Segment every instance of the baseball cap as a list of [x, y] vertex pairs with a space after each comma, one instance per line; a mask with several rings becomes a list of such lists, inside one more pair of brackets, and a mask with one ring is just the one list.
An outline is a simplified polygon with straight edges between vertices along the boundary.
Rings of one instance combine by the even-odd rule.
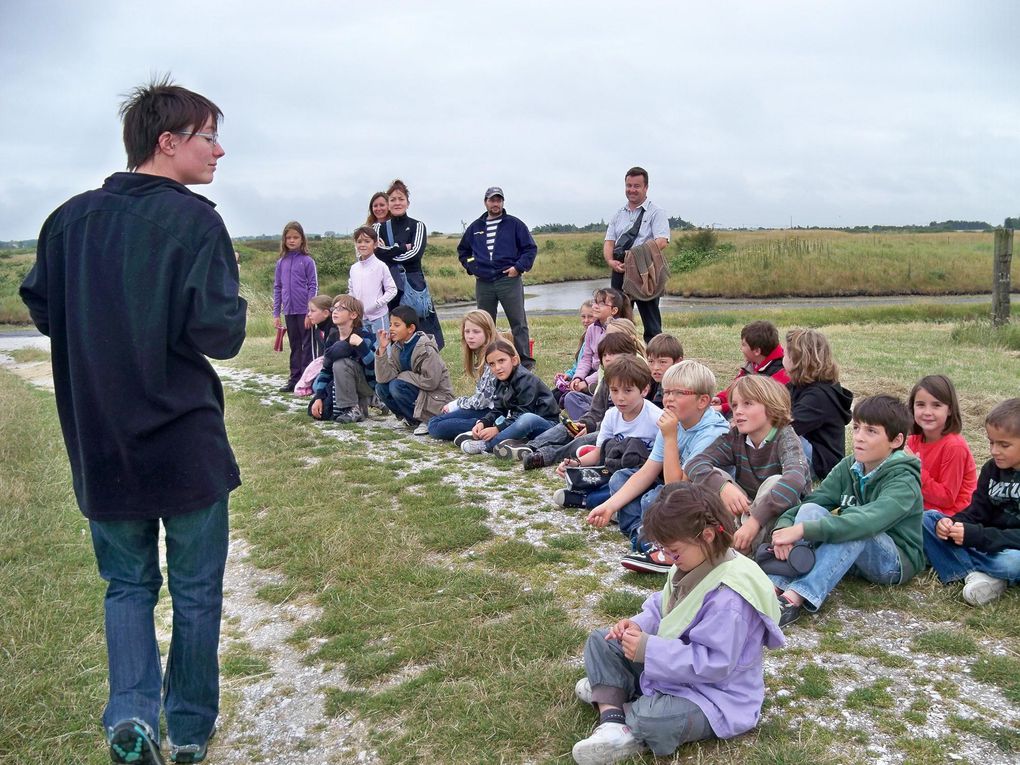
[[505, 199], [505, 196], [501, 187], [494, 186], [490, 187], [486, 190], [484, 198], [486, 201], [492, 197], [497, 195]]

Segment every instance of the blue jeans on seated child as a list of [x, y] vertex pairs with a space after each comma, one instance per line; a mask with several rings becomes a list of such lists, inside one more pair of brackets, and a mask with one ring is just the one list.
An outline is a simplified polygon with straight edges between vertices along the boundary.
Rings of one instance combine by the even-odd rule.
[[[642, 496], [631, 501], [618, 510], [617, 519], [621, 533], [631, 540], [632, 548], [636, 551], [644, 552], [651, 548], [650, 543], [640, 541], [640, 530], [644, 513], [658, 497], [663, 487], [657, 480], [657, 484], [645, 492]], [[630, 477], [638, 471], [634, 468], [627, 468], [616, 471], [611, 477], [608, 485], [611, 495], [617, 493]], [[589, 503], [588, 507], [595, 507]]]
[[967, 574], [977, 571], [1015, 585], [1020, 579], [1020, 549], [1009, 549], [994, 553], [985, 553], [974, 548], [958, 545], [953, 541], [939, 539], [935, 532], [935, 526], [940, 519], [946, 517], [943, 513], [933, 510], [925, 510], [922, 522], [924, 550], [929, 561], [944, 585], [965, 578]]
[[128, 521], [89, 521], [91, 536], [100, 576], [108, 583], [105, 599], [105, 632], [109, 666], [109, 699], [103, 715], [103, 726], [108, 730], [120, 721], [134, 717], [144, 720], [158, 735], [162, 694], [169, 735], [176, 744], [202, 744], [209, 738], [218, 714], [219, 692], [218, 648], [222, 602], [222, 585], [228, 546], [228, 504], [226, 497], [206, 508], [161, 519], [165, 530], [169, 590], [173, 605], [172, 635], [164, 673], [161, 668], [153, 615], [162, 583], [159, 556], [159, 519]]
[[386, 383], [376, 383], [376, 394], [385, 406], [399, 418], [407, 420], [414, 420], [415, 405], [420, 391], [416, 386], [399, 379], [394, 379]]
[[658, 756], [671, 755], [681, 744], [715, 737], [705, 713], [695, 704], [684, 698], [656, 692], [651, 695], [642, 695], [639, 681], [645, 665], [631, 661], [624, 656], [620, 642], [604, 640], [608, 630], [602, 629], [591, 632], [584, 648], [584, 664], [595, 702], [624, 708], [627, 723], [636, 738], [642, 741]]
[[553, 420], [549, 420], [530, 412], [519, 416], [506, 428], [486, 443], [486, 452], [492, 452], [496, 445], [505, 440], [511, 439], [527, 441], [551, 428], [557, 423]]
[[[873, 583], [894, 585], [901, 583], [902, 571], [898, 549], [890, 536], [884, 532], [871, 537], [841, 543], [820, 543], [815, 548], [815, 565], [809, 573], [795, 579], [773, 575], [769, 577], [776, 587], [793, 590], [805, 599], [805, 608], [812, 612], [817, 611], [828, 595], [848, 572]], [[822, 519], [831, 515], [828, 510], [814, 503], [805, 503], [799, 508], [796, 517], [796, 522]]]
[[457, 409], [456, 410], [434, 416], [428, 422], [429, 435], [436, 439], [452, 441], [459, 434], [470, 431], [478, 421], [491, 410]]

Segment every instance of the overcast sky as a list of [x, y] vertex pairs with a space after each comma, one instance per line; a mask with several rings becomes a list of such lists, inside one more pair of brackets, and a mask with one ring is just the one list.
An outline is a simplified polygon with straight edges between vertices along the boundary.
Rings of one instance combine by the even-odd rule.
[[481, 213], [484, 188], [495, 183], [505, 188], [507, 209], [530, 224], [607, 220], [624, 201], [623, 172], [636, 163], [651, 173], [650, 198], [673, 214], [701, 225], [744, 226], [907, 224], [954, 218], [997, 222], [1020, 213], [1020, 3], [1007, 0], [896, 2], [750, 0], [746, 2], [379, 2], [177, 1], [166, 3], [0, 0], [0, 239], [33, 238], [49, 212], [71, 195], [95, 186], [125, 164], [117, 112], [121, 94], [157, 73], [171, 72], [178, 83], [207, 95], [226, 113], [219, 130], [226, 153], [212, 185], [195, 189], [215, 201], [233, 235], [277, 233], [290, 218], [300, 220], [309, 232], [348, 231], [363, 222], [370, 194], [398, 176], [411, 186], [411, 213], [434, 230], [453, 232]]

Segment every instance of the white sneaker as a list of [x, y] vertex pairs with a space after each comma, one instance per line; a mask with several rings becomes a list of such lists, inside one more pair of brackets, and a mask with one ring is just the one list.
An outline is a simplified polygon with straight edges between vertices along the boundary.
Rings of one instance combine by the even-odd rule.
[[992, 577], [982, 572], [974, 571], [965, 577], [962, 595], [965, 602], [973, 606], [983, 606], [1000, 597], [1006, 589], [1007, 584], [1005, 580]]
[[462, 451], [467, 454], [481, 454], [485, 452], [487, 441], [469, 439], [463, 441], [460, 445]]
[[589, 704], [593, 703], [592, 692], [590, 681], [588, 677], [584, 677], [577, 682], [575, 686], [575, 693], [577, 697], [581, 702]]
[[413, 431], [413, 435], [418, 436], [422, 436], [429, 435], [428, 425], [424, 422], [422, 422], [417, 425]]
[[608, 722], [598, 726], [590, 737], [576, 743], [571, 751], [577, 765], [606, 765], [623, 760], [644, 750], [644, 745], [638, 742], [627, 725]]

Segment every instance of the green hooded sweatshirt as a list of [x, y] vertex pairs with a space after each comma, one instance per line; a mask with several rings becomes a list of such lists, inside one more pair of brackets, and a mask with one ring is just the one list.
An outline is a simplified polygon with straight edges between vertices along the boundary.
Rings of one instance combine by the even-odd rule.
[[[862, 480], [853, 470], [854, 458], [850, 455], [837, 464], [816, 490], [806, 497], [803, 504], [814, 503], [833, 511], [828, 518], [804, 522], [804, 539], [815, 542], [835, 543], [859, 540], [885, 532], [893, 539], [900, 555], [902, 575], [900, 584], [904, 583], [925, 567], [921, 521], [923, 512], [920, 478], [920, 460], [897, 450]], [[795, 525], [799, 504], [785, 512], [776, 523], [776, 529]]]

